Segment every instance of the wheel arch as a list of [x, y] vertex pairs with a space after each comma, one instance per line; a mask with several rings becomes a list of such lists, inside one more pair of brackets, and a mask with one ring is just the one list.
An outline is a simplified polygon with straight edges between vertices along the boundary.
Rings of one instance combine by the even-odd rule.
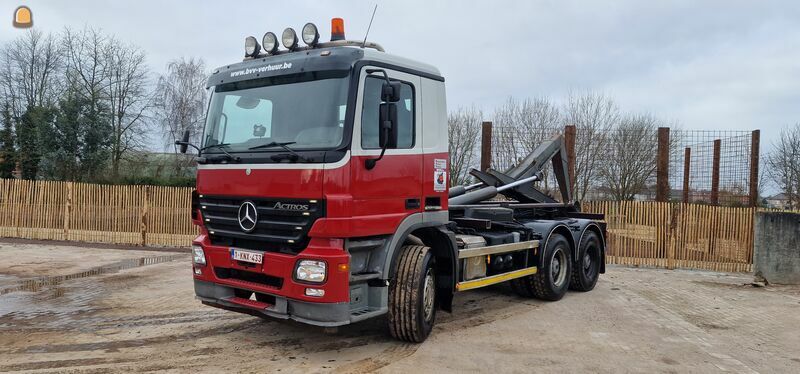
[[569, 228], [565, 223], [559, 223], [552, 227], [547, 236], [540, 252], [540, 257], [544, 253], [543, 249], [547, 247], [549, 241], [553, 234], [558, 234], [562, 235], [566, 239], [570, 246], [571, 251], [573, 259], [577, 253], [577, 244], [571, 230]]
[[[421, 241], [425, 246], [429, 247], [436, 261], [437, 297], [440, 306], [444, 311], [452, 312], [452, 300], [455, 289], [455, 283], [458, 278], [458, 251], [454, 233], [450, 232], [444, 225], [436, 225], [417, 228], [408, 234], [401, 243], [401, 246], [410, 242]], [[395, 266], [398, 250], [394, 251], [391, 274], [393, 279], [396, 271]]]
[[390, 281], [394, 279], [396, 274], [396, 264], [402, 246], [408, 244], [423, 244], [431, 248], [437, 264], [437, 279], [439, 304], [444, 311], [452, 312], [452, 298], [455, 291], [455, 283], [458, 278], [458, 250], [454, 233], [447, 229], [443, 222], [431, 221], [423, 222], [421, 215], [411, 215], [400, 226], [398, 232], [394, 234], [389, 242], [382, 272], [383, 278]]

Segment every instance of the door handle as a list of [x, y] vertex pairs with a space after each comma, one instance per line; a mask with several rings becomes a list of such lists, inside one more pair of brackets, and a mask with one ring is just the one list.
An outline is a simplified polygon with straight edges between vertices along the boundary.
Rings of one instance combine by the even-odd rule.
[[416, 198], [408, 198], [410, 199], [406, 199], [405, 206], [406, 209], [419, 209], [420, 207], [420, 199]]

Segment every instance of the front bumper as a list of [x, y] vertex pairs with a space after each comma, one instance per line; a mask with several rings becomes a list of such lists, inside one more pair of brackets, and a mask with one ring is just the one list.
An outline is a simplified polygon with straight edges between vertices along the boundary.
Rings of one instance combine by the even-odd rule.
[[[312, 238], [306, 249], [296, 255], [268, 252], [264, 252], [262, 265], [247, 264], [231, 259], [230, 248], [212, 245], [204, 233], [195, 239], [193, 244], [203, 246], [207, 265], [194, 265], [194, 281], [196, 297], [206, 304], [238, 312], [284, 319], [291, 319], [316, 326], [340, 326], [385, 313], [387, 309], [370, 305], [386, 298], [386, 288], [372, 289], [365, 282], [351, 283], [349, 268], [350, 255], [344, 250], [342, 240]], [[295, 280], [293, 276], [297, 262], [304, 259], [326, 261], [327, 273], [325, 282], [318, 284], [305, 283]], [[236, 296], [236, 290], [254, 291], [267, 299], [260, 301], [245, 299]], [[326, 293], [321, 298], [305, 295], [306, 288], [322, 289]], [[234, 273], [247, 274], [249, 277], [229, 276]]]
[[[194, 279], [214, 283], [219, 285], [297, 300], [318, 303], [349, 303], [349, 266], [350, 256], [343, 248], [343, 241], [331, 239], [312, 239], [306, 249], [295, 255], [264, 251], [262, 264], [245, 263], [231, 259], [231, 248], [212, 245], [206, 235], [199, 235], [192, 244], [203, 246], [207, 265], [194, 265], [195, 270], [199, 270], [200, 274], [195, 271]], [[310, 283], [294, 280], [295, 267], [298, 262], [306, 259], [326, 262], [327, 273], [325, 281], [321, 283]], [[321, 297], [306, 296], [305, 292], [306, 288], [323, 289], [325, 294]], [[246, 276], [231, 276], [231, 274], [238, 274]]]
[[[342, 240], [312, 238], [305, 250], [295, 255], [270, 252], [264, 252], [262, 265], [242, 263], [231, 258], [230, 248], [212, 245], [204, 233], [195, 239], [193, 244], [202, 246], [206, 259], [206, 265], [192, 265], [200, 274], [194, 271], [194, 286], [197, 297], [205, 304], [221, 308], [249, 314], [285, 319], [291, 319], [316, 326], [340, 326], [354, 322], [351, 298], [353, 294], [351, 287], [363, 288], [364, 287], [351, 285], [349, 268], [350, 255], [344, 250]], [[304, 259], [325, 261], [328, 270], [325, 282], [318, 284], [307, 283], [295, 280], [293, 276], [297, 262]], [[267, 300], [259, 301], [236, 297], [236, 290], [252, 291], [266, 296]], [[321, 297], [305, 296], [306, 288], [322, 289], [326, 293]], [[247, 274], [247, 278], [229, 275], [236, 273]], [[339, 268], [341, 264], [349, 265], [343, 270]]]
[[269, 304], [243, 300], [234, 296], [234, 288], [195, 279], [194, 284], [196, 297], [208, 305], [250, 314], [265, 316], [282, 319], [290, 319], [300, 322], [317, 326], [330, 327], [345, 325], [351, 323], [350, 302], [334, 303], [317, 303], [294, 300], [276, 295], [274, 303]]

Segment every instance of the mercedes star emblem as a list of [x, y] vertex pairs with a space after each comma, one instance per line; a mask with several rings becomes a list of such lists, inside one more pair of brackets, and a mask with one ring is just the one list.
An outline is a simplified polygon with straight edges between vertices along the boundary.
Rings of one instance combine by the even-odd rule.
[[241, 229], [246, 232], [250, 232], [254, 230], [256, 226], [258, 215], [256, 207], [254, 203], [250, 201], [244, 201], [241, 205], [238, 211], [238, 221]]

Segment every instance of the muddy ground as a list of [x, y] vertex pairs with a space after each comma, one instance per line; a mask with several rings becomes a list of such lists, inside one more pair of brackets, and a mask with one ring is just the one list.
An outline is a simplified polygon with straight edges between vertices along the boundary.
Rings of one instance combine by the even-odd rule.
[[82, 247], [38, 243], [0, 242], [0, 372], [58, 372], [81, 373], [135, 371], [204, 372], [567, 372], [800, 372], [800, 287], [751, 287], [751, 275], [611, 267], [591, 293], [571, 293], [555, 304], [519, 298], [502, 286], [456, 295], [454, 314], [440, 312], [433, 335], [421, 345], [393, 342], [381, 319], [342, 328], [336, 333], [291, 322], [271, 321], [203, 306], [193, 296], [189, 253], [181, 252]]

